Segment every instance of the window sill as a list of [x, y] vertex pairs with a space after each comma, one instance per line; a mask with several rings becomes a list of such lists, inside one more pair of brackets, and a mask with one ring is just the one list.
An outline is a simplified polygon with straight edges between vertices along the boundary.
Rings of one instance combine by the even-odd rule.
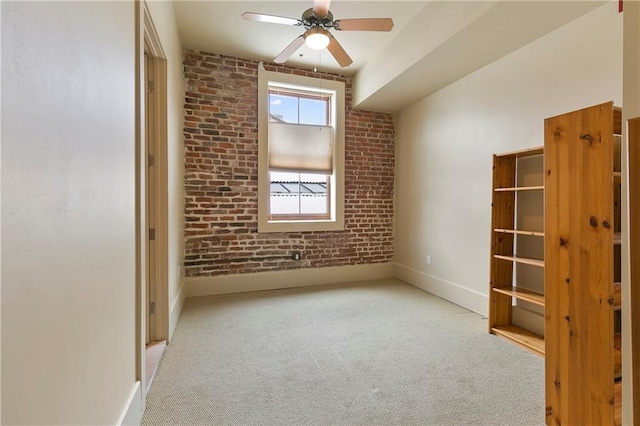
[[258, 223], [258, 233], [283, 232], [300, 232], [323, 231], [340, 231], [344, 230], [344, 220], [283, 220], [279, 221], [267, 221]]

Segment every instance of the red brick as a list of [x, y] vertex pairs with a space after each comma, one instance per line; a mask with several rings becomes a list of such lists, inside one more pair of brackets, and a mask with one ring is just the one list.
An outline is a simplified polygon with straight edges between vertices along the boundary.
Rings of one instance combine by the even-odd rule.
[[[352, 77], [283, 65], [265, 64], [267, 70], [345, 82], [346, 91], [346, 118], [345, 156], [346, 160], [345, 231], [257, 234], [257, 149], [257, 61], [204, 52], [185, 51], [184, 67], [187, 91], [185, 98], [185, 272], [187, 277], [208, 276], [303, 268], [390, 262], [393, 254], [394, 129], [392, 116], [384, 113], [352, 110]], [[292, 251], [301, 251], [303, 261], [294, 261], [289, 258]]]

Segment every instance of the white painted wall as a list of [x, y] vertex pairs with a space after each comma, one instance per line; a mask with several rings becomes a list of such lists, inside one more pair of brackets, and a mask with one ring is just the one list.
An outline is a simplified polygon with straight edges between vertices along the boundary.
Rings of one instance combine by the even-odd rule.
[[398, 111], [506, 55], [555, 30], [602, 5], [605, 1], [486, 1], [430, 1], [411, 22], [405, 27], [358, 72], [354, 80], [354, 94], [353, 103], [357, 108], [387, 111]]
[[426, 3], [416, 14], [412, 20], [370, 60], [360, 69], [354, 78], [353, 91], [353, 104], [358, 105], [398, 77], [409, 68], [425, 57], [490, 9], [496, 5], [496, 1], [462, 1], [456, 2], [432, 1]]
[[3, 2], [2, 7], [2, 407], [2, 424], [115, 424], [136, 385], [135, 358], [135, 122], [134, 99], [135, 22], [133, 2]]
[[[617, 13], [617, 2], [610, 2], [399, 112], [396, 117], [396, 199], [395, 218], [396, 276], [481, 314], [487, 314], [488, 306], [492, 154], [543, 145], [543, 120], [548, 117], [610, 100], [621, 106], [622, 98], [622, 15]], [[430, 254], [432, 263], [427, 265], [424, 258]]]
[[182, 268], [184, 263], [184, 146], [183, 142], [184, 104], [184, 93], [183, 53], [177, 27], [176, 19], [172, 2], [155, 0], [148, 2], [149, 9], [167, 60], [167, 119], [168, 195], [168, 231], [169, 251], [168, 256], [169, 336], [172, 335], [185, 299]]

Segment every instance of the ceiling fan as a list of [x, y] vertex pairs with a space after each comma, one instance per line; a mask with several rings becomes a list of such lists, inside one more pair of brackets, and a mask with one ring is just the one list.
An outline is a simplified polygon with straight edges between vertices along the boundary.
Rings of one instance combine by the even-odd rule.
[[340, 31], [391, 31], [394, 25], [391, 18], [366, 18], [334, 20], [333, 15], [329, 10], [330, 0], [313, 0], [313, 7], [305, 11], [299, 19], [249, 12], [243, 12], [242, 18], [248, 20], [304, 27], [306, 31], [291, 42], [273, 61], [279, 64], [286, 62], [305, 42], [311, 49], [320, 50], [327, 48], [342, 68], [350, 65], [353, 61], [338, 42], [328, 30], [332, 29]]

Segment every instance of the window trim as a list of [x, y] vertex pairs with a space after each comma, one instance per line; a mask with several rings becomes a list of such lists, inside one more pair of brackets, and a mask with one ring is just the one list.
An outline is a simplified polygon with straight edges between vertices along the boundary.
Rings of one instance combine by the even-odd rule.
[[[344, 82], [314, 78], [304, 76], [267, 71], [260, 67], [258, 71], [258, 232], [262, 233], [271, 232], [292, 232], [344, 230], [344, 203], [345, 193], [344, 189], [345, 137], [345, 86]], [[311, 87], [334, 92], [335, 102], [335, 108], [331, 108], [331, 123], [335, 123], [334, 129], [335, 133], [333, 159], [334, 173], [332, 177], [333, 187], [327, 192], [331, 200], [331, 219], [324, 220], [312, 219], [278, 220], [269, 220], [270, 184], [268, 160], [269, 89], [270, 84], [280, 85], [284, 88], [298, 88]]]

